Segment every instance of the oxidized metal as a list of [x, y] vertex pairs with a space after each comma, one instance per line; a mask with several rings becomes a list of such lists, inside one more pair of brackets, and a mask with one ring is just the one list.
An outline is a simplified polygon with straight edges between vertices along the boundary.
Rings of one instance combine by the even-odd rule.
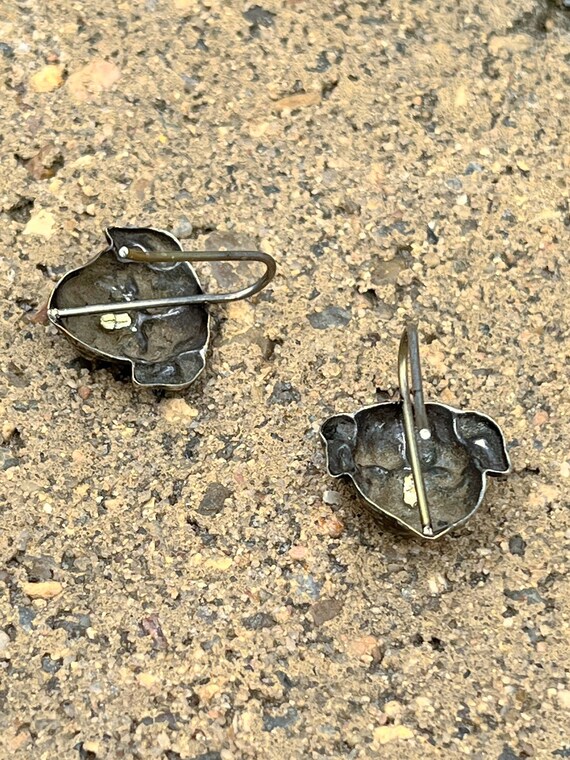
[[[353, 414], [341, 414], [331, 417], [322, 425], [321, 434], [325, 444], [328, 470], [333, 477], [349, 476], [375, 516], [386, 516], [415, 534], [428, 539], [438, 538], [467, 521], [480, 506], [485, 492], [487, 475], [503, 475], [509, 473], [510, 465], [503, 435], [498, 425], [488, 416], [477, 412], [460, 410], [441, 403], [424, 403], [416, 328], [411, 324], [402, 335], [399, 357], [399, 378], [401, 401], [381, 403], [362, 408]], [[413, 389], [411, 395], [408, 384], [408, 355], [410, 359]]]
[[[181, 389], [191, 384], [203, 370], [210, 334], [210, 317], [207, 304], [228, 302], [254, 295], [272, 280], [276, 268], [274, 260], [267, 254], [256, 251], [185, 252], [177, 239], [169, 233], [151, 228], [111, 228], [105, 231], [109, 246], [87, 265], [68, 272], [54, 289], [48, 303], [48, 318], [85, 356], [129, 364], [132, 369], [132, 379], [135, 385]], [[252, 285], [234, 293], [205, 294], [190, 261], [239, 261], [243, 260], [260, 261], [266, 265], [266, 273]]]

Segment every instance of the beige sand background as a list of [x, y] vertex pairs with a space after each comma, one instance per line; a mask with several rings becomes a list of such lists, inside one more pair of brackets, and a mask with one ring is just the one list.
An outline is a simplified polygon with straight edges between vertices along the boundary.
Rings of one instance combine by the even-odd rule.
[[[570, 10], [551, 0], [379, 2], [260, 0], [261, 4], [159, 0], [85, 2], [8, 0], [0, 12], [0, 164], [1, 404], [0, 728], [3, 758], [197, 760], [444, 757], [502, 760], [570, 757], [568, 426], [568, 228]], [[280, 272], [268, 291], [251, 301], [217, 309], [207, 369], [198, 383], [181, 396], [135, 389], [111, 370], [85, 361], [37, 314], [61, 273], [88, 260], [104, 247], [103, 228], [126, 223], [172, 229], [189, 248], [255, 245], [275, 255]], [[420, 322], [427, 397], [487, 412], [503, 426], [513, 462], [512, 477], [491, 484], [483, 508], [462, 532], [433, 545], [392, 536], [366, 515], [350, 487], [327, 477], [317, 428], [326, 417], [395, 394], [397, 338], [409, 316]], [[212, 289], [230, 282], [227, 271], [199, 269]]]

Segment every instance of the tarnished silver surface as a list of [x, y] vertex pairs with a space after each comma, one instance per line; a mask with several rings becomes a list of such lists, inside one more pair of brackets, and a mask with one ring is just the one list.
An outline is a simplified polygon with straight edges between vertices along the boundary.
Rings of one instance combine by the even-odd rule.
[[82, 353], [90, 357], [128, 363], [132, 366], [132, 381], [138, 385], [181, 389], [192, 383], [204, 369], [210, 330], [208, 308], [204, 305], [189, 305], [132, 312], [132, 323], [121, 329], [107, 329], [99, 316], [88, 315], [60, 316], [55, 310], [84, 306], [98, 302], [117, 302], [116, 313], [121, 314], [125, 305], [134, 299], [169, 297], [177, 295], [199, 294], [203, 292], [193, 267], [188, 262], [142, 264], [126, 260], [118, 254], [122, 247], [140, 247], [145, 251], [162, 250], [182, 251], [179, 241], [167, 232], [146, 228], [111, 228], [105, 231], [109, 247], [88, 264], [66, 274], [55, 288], [48, 303], [48, 314], [52, 323], [66, 335]]
[[[439, 403], [426, 403], [424, 415], [422, 398], [422, 424], [412, 427], [417, 455], [418, 474], [414, 473], [412, 448], [405, 424], [404, 401], [375, 404], [361, 409], [353, 414], [341, 414], [330, 417], [322, 426], [321, 435], [325, 443], [328, 471], [334, 477], [349, 476], [375, 515], [390, 517], [403, 527], [424, 538], [437, 538], [466, 522], [481, 504], [486, 487], [486, 475], [508, 474], [510, 464], [502, 432], [492, 418], [478, 412], [464, 411]], [[422, 490], [425, 516], [421, 511]], [[416, 364], [419, 371], [419, 353]]]
[[[183, 251], [179, 241], [169, 233], [151, 228], [111, 228], [106, 231], [109, 247], [88, 264], [66, 274], [55, 288], [48, 303], [48, 317], [86, 356], [131, 364], [133, 382], [138, 385], [182, 389], [191, 384], [203, 370], [210, 332], [209, 303], [225, 303], [254, 295], [270, 282], [275, 272], [275, 263], [270, 255], [257, 251]], [[251, 285], [230, 293], [205, 294], [190, 261], [261, 261], [267, 267], [264, 275]]]

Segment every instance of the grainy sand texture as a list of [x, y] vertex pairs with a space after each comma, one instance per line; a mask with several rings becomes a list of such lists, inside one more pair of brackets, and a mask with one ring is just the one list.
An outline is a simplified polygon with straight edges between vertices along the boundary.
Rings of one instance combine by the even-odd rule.
[[[570, 693], [569, 329], [570, 9], [555, 0], [369, 0], [258, 0], [261, 5], [223, 0], [74, 1], [3, 0], [0, 12], [0, 341], [0, 528], [0, 757], [36, 760], [274, 760], [467, 757], [477, 760], [570, 758]], [[183, 394], [135, 389], [123, 372], [81, 358], [41, 311], [59, 277], [105, 248], [104, 229], [112, 225], [152, 226], [173, 231], [188, 249], [257, 248], [275, 255], [279, 268], [273, 284], [252, 300], [212, 308], [212, 342], [204, 374]], [[504, 430], [514, 471], [490, 484], [484, 504], [467, 526], [436, 543], [396, 536], [369, 516], [349, 484], [328, 477], [318, 427], [329, 415], [397, 396], [397, 341], [408, 318], [419, 322], [426, 397], [493, 416]], [[250, 280], [257, 268], [198, 265], [201, 279], [212, 291]]]

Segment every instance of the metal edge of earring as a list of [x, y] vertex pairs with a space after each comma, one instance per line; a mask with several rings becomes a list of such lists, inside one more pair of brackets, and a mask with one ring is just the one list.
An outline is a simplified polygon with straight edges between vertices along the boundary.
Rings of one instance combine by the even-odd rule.
[[[496, 427], [499, 433], [503, 451], [509, 468], [504, 471], [498, 471], [487, 468], [481, 471], [482, 479], [481, 486], [477, 502], [470, 512], [459, 520], [431, 536], [427, 535], [403, 522], [396, 516], [382, 508], [365, 495], [350, 473], [340, 473], [336, 475], [330, 471], [327, 440], [322, 431], [323, 427], [330, 418], [329, 416], [320, 426], [319, 433], [325, 449], [326, 469], [329, 476], [335, 479], [348, 477], [360, 495], [371, 509], [374, 515], [386, 516], [392, 519], [405, 529], [412, 532], [417, 537], [431, 541], [439, 539], [453, 530], [462, 526], [472, 518], [479, 509], [484, 499], [488, 483], [488, 474], [506, 476], [513, 470], [505, 439], [502, 429], [491, 416], [472, 409], [460, 409], [444, 403], [425, 401], [426, 408], [434, 406], [446, 409], [453, 414], [453, 426], [456, 433], [456, 416], [462, 414], [476, 414], [486, 418]], [[400, 405], [402, 401], [388, 401], [362, 406], [352, 413], [338, 412], [331, 416], [344, 416], [352, 418], [356, 424], [358, 435], [358, 424], [355, 417], [362, 412], [392, 405]]]
[[[203, 372], [206, 366], [206, 356], [209, 346], [211, 335], [211, 313], [205, 304], [207, 316], [207, 329], [205, 343], [198, 352], [202, 362], [202, 367], [189, 383], [176, 384], [150, 383], [139, 383], [135, 377], [135, 369], [136, 363], [128, 357], [121, 357], [99, 351], [94, 352], [91, 347], [72, 334], [67, 328], [57, 321], [57, 317], [50, 313], [52, 300], [57, 290], [66, 279], [98, 260], [101, 256], [113, 250], [114, 242], [110, 230], [149, 231], [166, 235], [178, 246], [179, 250], [184, 250], [181, 243], [171, 232], [157, 228], [133, 226], [134, 227], [108, 227], [103, 230], [109, 246], [85, 263], [66, 272], [53, 287], [47, 302], [47, 313], [50, 323], [65, 335], [70, 342], [81, 350], [85, 355], [95, 358], [101, 358], [122, 363], [128, 363], [131, 367], [131, 381], [136, 388], [162, 388], [167, 390], [178, 391], [183, 390], [191, 386]], [[193, 266], [187, 261], [177, 263], [185, 264], [195, 278], [200, 290], [204, 292], [199, 278]]]

